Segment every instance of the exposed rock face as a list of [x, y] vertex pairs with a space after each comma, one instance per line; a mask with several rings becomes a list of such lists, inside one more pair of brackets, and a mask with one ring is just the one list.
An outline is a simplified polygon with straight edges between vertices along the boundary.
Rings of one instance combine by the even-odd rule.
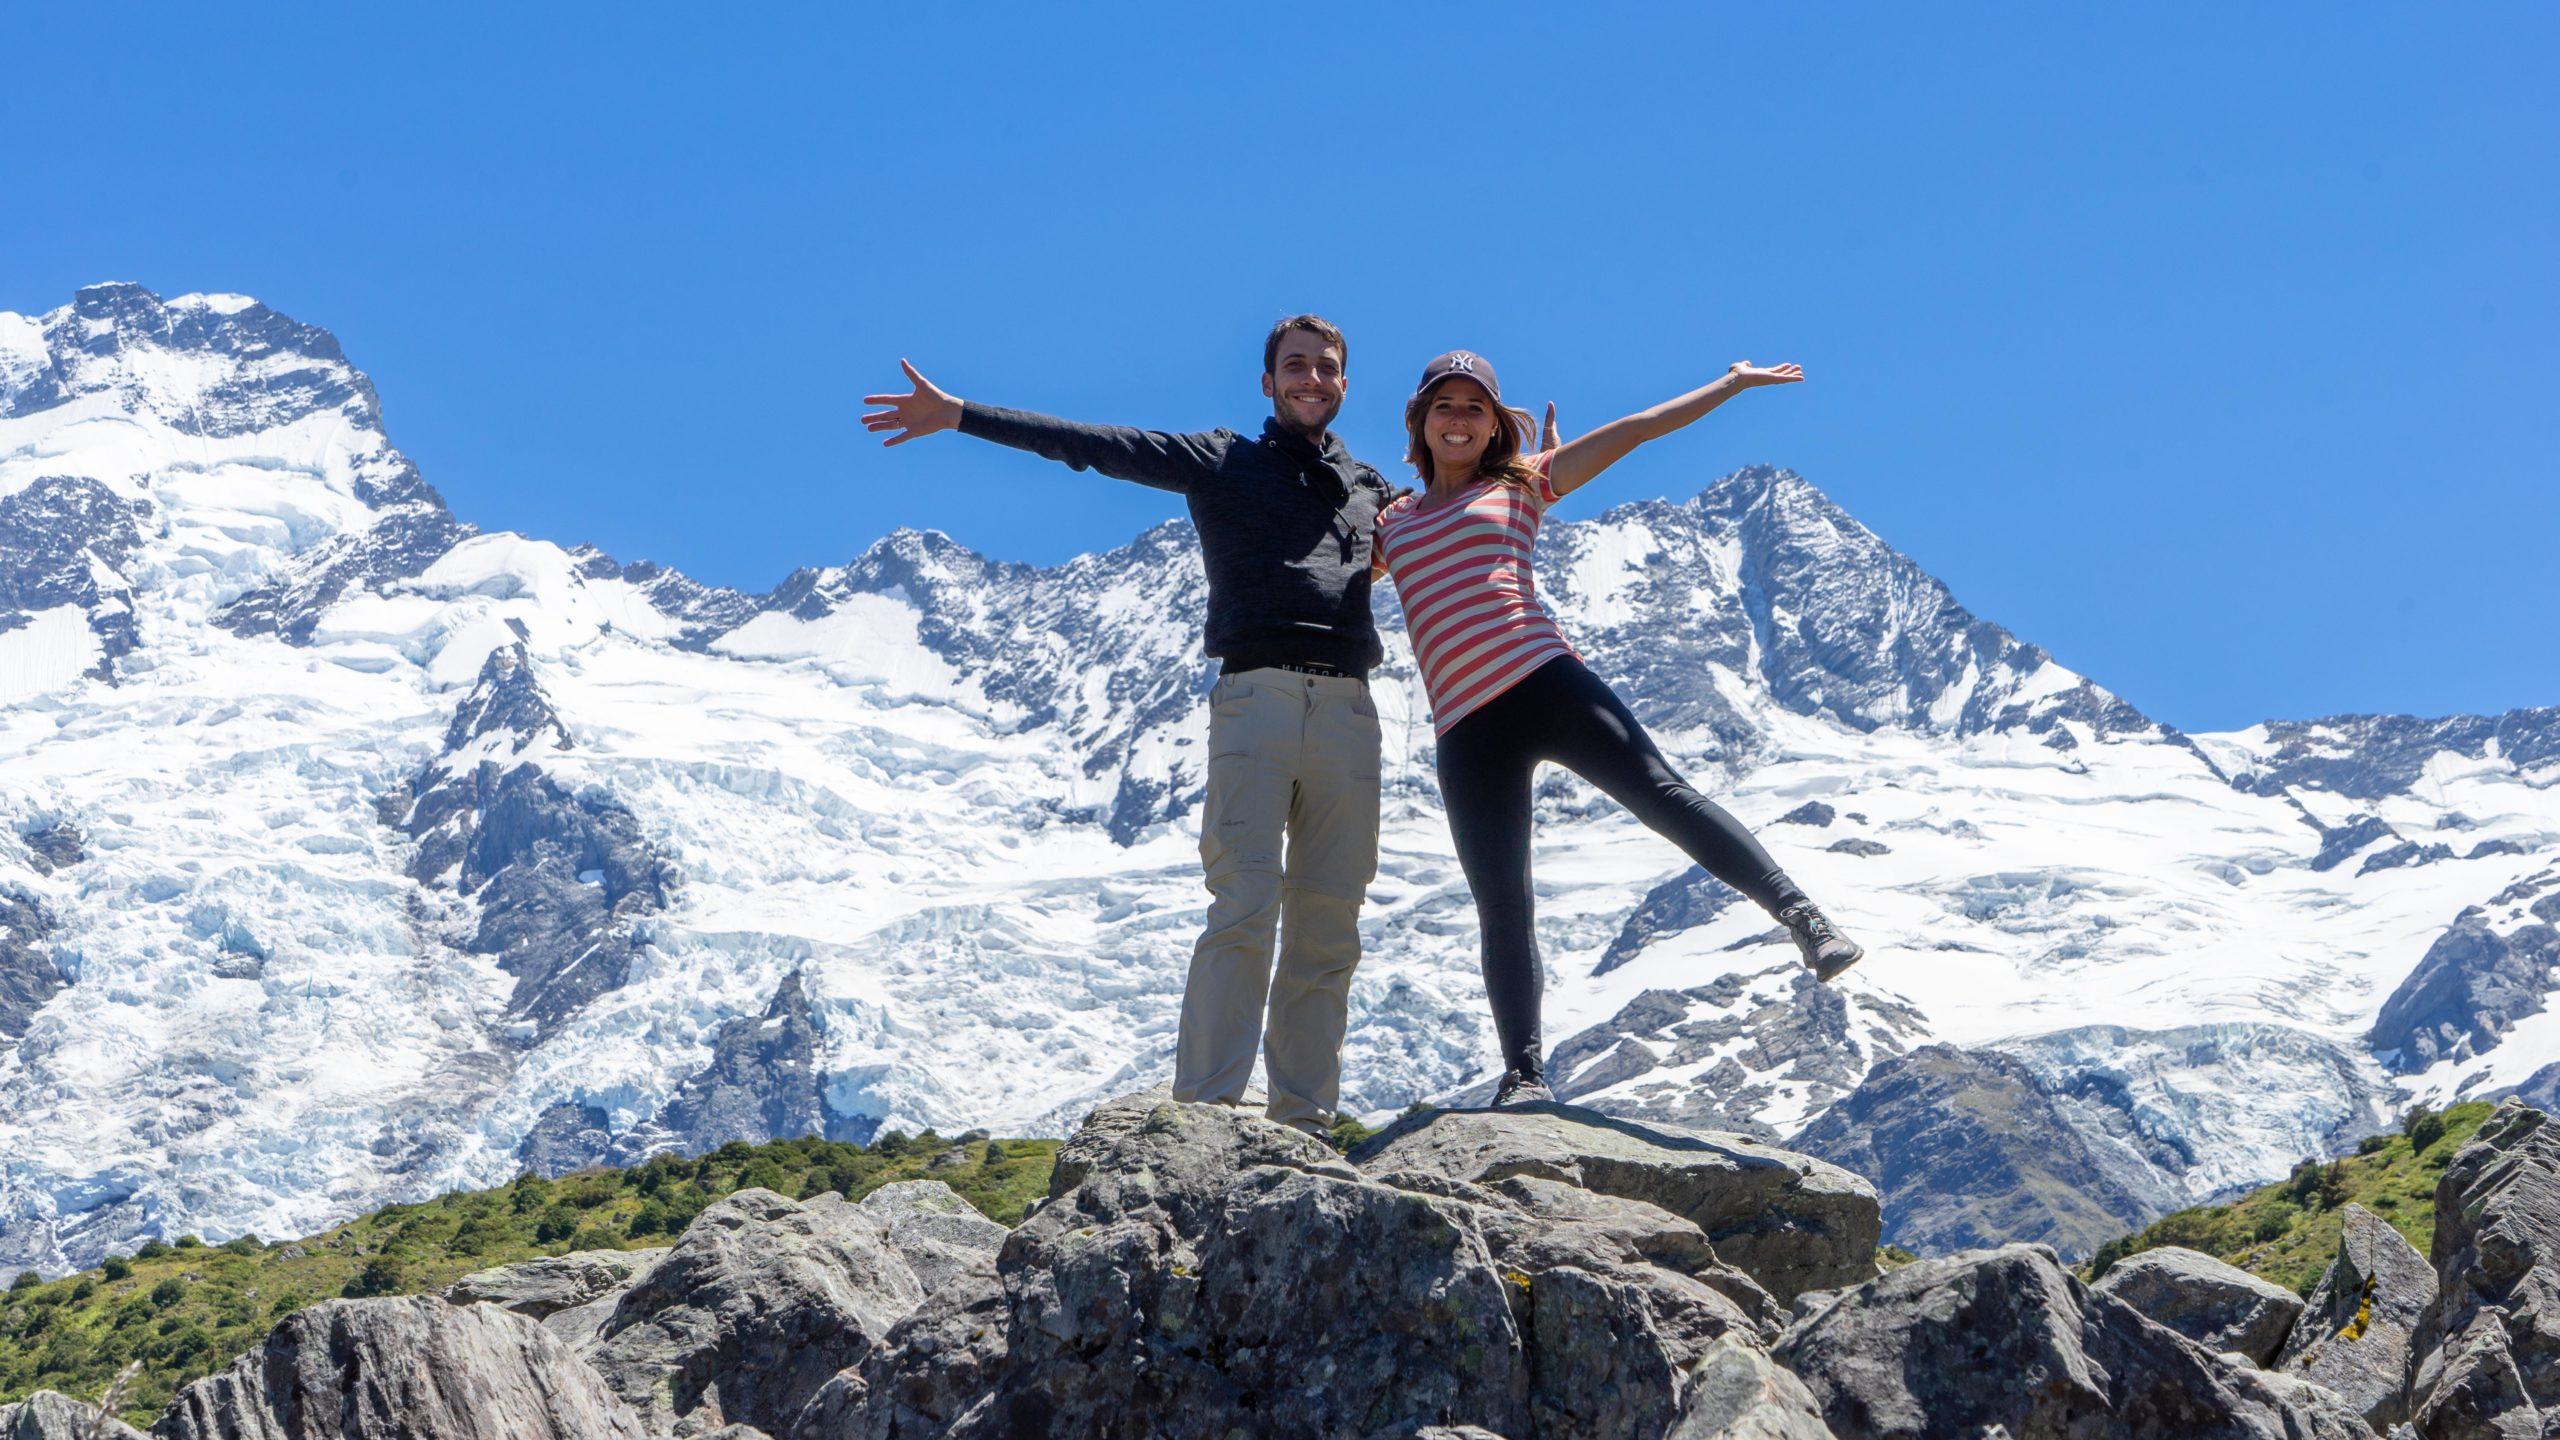
[[2466, 909], [2431, 947], [2380, 1010], [2368, 1040], [2377, 1051], [2393, 1052], [2393, 1068], [2404, 1074], [2422, 1071], [2445, 1058], [2462, 1059], [2497, 1044], [2522, 1018], [2542, 1012], [2560, 978], [2560, 890], [2560, 868], [2518, 882], [2484, 905]]
[[1774, 824], [1800, 824], [1827, 828], [1837, 817], [1836, 809], [1823, 801], [1808, 801], [1783, 815]]
[[96, 1406], [50, 1391], [38, 1391], [15, 1403], [0, 1404], [0, 1440], [146, 1440], [142, 1433], [112, 1416], [101, 1416]]
[[226, 1370], [183, 1387], [155, 1429], [166, 1440], [646, 1440], [637, 1418], [565, 1344], [526, 1318], [484, 1305], [457, 1307], [438, 1297], [328, 1301], [295, 1313]]
[[1705, 924], [1745, 897], [1695, 865], [1686, 871], [1651, 888], [1630, 915], [1593, 970], [1594, 976], [1611, 972], [1639, 954], [1647, 945]]
[[2310, 864], [2314, 871], [2326, 871], [2335, 868], [2378, 841], [2389, 839], [2397, 843], [2402, 839], [2395, 830], [2378, 816], [2366, 814], [2356, 816], [2343, 825], [2321, 827], [2323, 842]]
[[[1174, 1103], [1155, 1091], [1102, 1107], [1061, 1153], [1051, 1196], [1005, 1243], [994, 1282], [969, 1277], [925, 1304], [873, 1364], [839, 1378], [805, 1413], [796, 1437], [1131, 1433], [1131, 1415], [1183, 1435], [1412, 1436], [1442, 1425], [1516, 1436], [1660, 1435], [1673, 1425], [1720, 1340], [1755, 1348], [1777, 1329], [1778, 1302], [1747, 1276], [1723, 1263], [1699, 1226], [1657, 1205], [1524, 1170], [1470, 1179], [1445, 1166], [1386, 1164], [1429, 1156], [1401, 1145], [1354, 1169], [1313, 1139], [1236, 1110]], [[1578, 1130], [1596, 1151], [1617, 1148], [1615, 1133], [1560, 1117], [1505, 1113], [1488, 1122], [1526, 1125], [1546, 1150]]]
[[1828, 852], [1845, 854], [1860, 858], [1873, 858], [1891, 853], [1889, 846], [1884, 843], [1859, 837], [1845, 837], [1835, 841], [1826, 848]]
[[242, 636], [271, 636], [294, 645], [308, 645], [323, 615], [342, 598], [424, 574], [436, 561], [478, 532], [455, 518], [403, 459], [399, 462], [419, 495], [387, 505], [370, 528], [331, 538], [298, 559], [291, 569], [241, 595], [212, 618], [215, 624]]
[[462, 1277], [445, 1291], [445, 1297], [458, 1304], [485, 1302], [539, 1320], [561, 1311], [586, 1305], [625, 1289], [667, 1255], [665, 1248], [626, 1251], [604, 1250], [578, 1251], [555, 1257], [543, 1257]]
[[1353, 1161], [1370, 1172], [1423, 1171], [1483, 1185], [1514, 1176], [1534, 1176], [1655, 1205], [1699, 1226], [1724, 1262], [1748, 1274], [1785, 1304], [1801, 1291], [1850, 1284], [1872, 1274], [1879, 1224], [1875, 1192], [1866, 1182], [1838, 1167], [1738, 1136], [1630, 1123], [1579, 1107], [1557, 1105], [1502, 1112], [1436, 1111], [1400, 1120], [1355, 1151]]
[[2414, 1343], [2423, 1357], [2413, 1369], [2412, 1420], [2424, 1440], [2482, 1440], [2560, 1435], [2560, 1126], [2549, 1114], [2510, 1100], [2455, 1154], [2438, 1186], [2434, 1241], [2439, 1288], [2419, 1319]]
[[40, 875], [49, 875], [78, 864], [86, 858], [86, 836], [79, 826], [68, 821], [53, 821], [30, 829], [22, 837], [28, 847], [30, 862]]
[[1808, 1388], [1839, 1440], [1904, 1440], [2003, 1433], [2015, 1440], [2146, 1440], [2163, 1436], [2264, 1440], [2323, 1433], [2314, 1414], [2117, 1300], [2083, 1287], [2045, 1246], [2017, 1245], [1916, 1262], [1847, 1293], [1787, 1331], [1774, 1353]]
[[[408, 868], [414, 879], [473, 899], [477, 915], [456, 942], [473, 953], [492, 956], [516, 979], [508, 1013], [531, 1022], [537, 1039], [575, 1015], [592, 999], [625, 983], [645, 919], [665, 908], [676, 882], [675, 868], [656, 850], [628, 809], [607, 795], [568, 790], [527, 754], [569, 748], [567, 732], [532, 674], [530, 657], [520, 642], [493, 649], [448, 730], [444, 756], [424, 768], [411, 784], [413, 799], [399, 823], [417, 843]], [[562, 1151], [556, 1122], [545, 1116], [551, 1151]]]
[[[1134, 1416], [1180, 1416], [1200, 1434], [1364, 1435], [1400, 1420], [1481, 1423], [1506, 1436], [1525, 1432], [1530, 1376], [1509, 1294], [1469, 1205], [1367, 1183], [1311, 1136], [1219, 1107], [1176, 1104], [1155, 1091], [1100, 1108], [1059, 1154], [1049, 1199], [1006, 1242], [1001, 1289], [936, 1296], [857, 1380], [871, 1404], [832, 1406], [867, 1436], [1120, 1433]], [[964, 1391], [944, 1383], [955, 1370], [984, 1381]], [[800, 1427], [801, 1440], [832, 1434], [813, 1422]]]
[[2436, 1295], [2437, 1276], [2397, 1229], [2357, 1204], [2342, 1208], [2343, 1228], [2337, 1257], [2310, 1296], [2305, 1310], [2282, 1350], [2276, 1365], [2340, 1394], [2379, 1432], [2406, 1418], [2412, 1341], [2421, 1314]]
[[799, 1204], [767, 1190], [749, 1188], [706, 1208], [661, 1262], [622, 1295], [589, 1358], [611, 1387], [658, 1432], [702, 1433], [734, 1421], [781, 1433], [838, 1368], [859, 1362], [923, 1297], [923, 1289], [875, 1220], [832, 1194]]
[[2121, 1166], [2100, 1151], [2064, 1112], [2063, 1102], [2024, 1061], [1995, 1052], [1932, 1044], [1884, 1061], [1851, 1093], [1791, 1140], [1792, 1146], [1866, 1176], [1883, 1196], [1884, 1236], [1917, 1251], [1943, 1251], [2019, 1237], [2082, 1255], [2167, 1209], [2170, 1196], [2155, 1181], [2133, 1191]]
[[2305, 1307], [2302, 1299], [2284, 1288], [2210, 1256], [2179, 1247], [2159, 1247], [2115, 1263], [2094, 1289], [2122, 1300], [2146, 1316], [2214, 1352], [2239, 1352], [2260, 1366], [2271, 1363]]
[[33, 898], [8, 889], [0, 889], [0, 1054], [23, 1034], [34, 1013], [64, 988], [65, 981], [45, 942], [53, 928], [53, 917]]
[[[1559, 1097], [1624, 1119], [1735, 1132], [1774, 1142], [1779, 1134], [1760, 1117], [1771, 1109], [1813, 1115], [1858, 1084], [1871, 1067], [1927, 1034], [1926, 1020], [1916, 1009], [1885, 994], [1820, 984], [1801, 965], [1793, 962], [1758, 972], [1725, 975], [1694, 989], [1644, 991], [1608, 1020], [1569, 1038], [1551, 1053], [1548, 1070]], [[1773, 1107], [1782, 1088], [1799, 1102], [1795, 1107]]]
[[712, 1060], [684, 1082], [659, 1115], [655, 1126], [682, 1155], [698, 1156], [732, 1141], [749, 1142], [829, 1133], [831, 1120], [823, 1100], [824, 1077], [820, 1066], [823, 1031], [798, 970], [785, 977], [762, 1017], [742, 1016], [723, 1023], [714, 1034]]
[[1811, 1394], [1796, 1376], [1777, 1365], [1766, 1353], [1728, 1336], [1715, 1342], [1690, 1373], [1687, 1398], [1678, 1419], [1664, 1440], [1834, 1440]]
[[945, 1183], [934, 1180], [912, 1180], [885, 1185], [864, 1196], [857, 1207], [885, 1227], [887, 1245], [905, 1261], [928, 1296], [952, 1287], [974, 1276], [993, 1277], [996, 1257], [1010, 1231], [986, 1218]]
[[2447, 750], [2473, 759], [2484, 759], [2493, 744], [2501, 758], [2524, 770], [2560, 757], [2560, 707], [2514, 710], [2498, 716], [2458, 716], [2436, 719], [2402, 715], [2345, 715], [2306, 721], [2269, 721], [2264, 727], [2273, 748], [2257, 770], [2234, 779], [2239, 788], [2274, 794], [2288, 786], [2327, 791], [2367, 801], [2409, 792], [2432, 757]]
[[63, 606], [78, 607], [100, 646], [96, 676], [112, 678], [114, 662], [138, 644], [130, 587], [122, 578], [123, 567], [142, 543], [138, 520], [149, 513], [147, 507], [121, 498], [94, 479], [60, 475], [42, 477], [16, 492], [0, 496], [0, 535], [9, 539], [0, 549], [0, 632], [13, 627], [19, 617]]

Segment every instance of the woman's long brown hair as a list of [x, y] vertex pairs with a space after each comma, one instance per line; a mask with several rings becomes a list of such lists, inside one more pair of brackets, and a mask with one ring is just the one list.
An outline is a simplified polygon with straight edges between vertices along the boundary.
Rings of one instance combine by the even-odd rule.
[[[1476, 464], [1476, 478], [1534, 488], [1536, 476], [1522, 456], [1524, 437], [1536, 435], [1536, 421], [1524, 411], [1496, 402], [1495, 406], [1504, 420]], [[1449, 376], [1409, 400], [1404, 414], [1409, 443], [1406, 458], [1426, 486], [1433, 480], [1433, 465], [1424, 435], [1424, 422], [1431, 399], [1441, 387], [1459, 376]]]

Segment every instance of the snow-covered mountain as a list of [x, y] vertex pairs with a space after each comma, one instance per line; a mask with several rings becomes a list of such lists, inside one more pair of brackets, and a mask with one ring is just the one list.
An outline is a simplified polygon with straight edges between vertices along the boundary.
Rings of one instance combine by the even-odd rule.
[[[1117, 550], [1042, 569], [990, 560], [933, 533], [900, 532], [756, 597], [458, 520], [388, 440], [375, 394], [328, 334], [246, 300], [99, 285], [43, 316], [0, 314], [0, 1269], [60, 1270], [156, 1235], [298, 1234], [390, 1199], [761, 1133], [1062, 1129], [1096, 1099], [1165, 1075], [1196, 918], [1203, 577], [1186, 525], [1169, 521]], [[2267, 1176], [2382, 1123], [2397, 1103], [2522, 1084], [2553, 1057], [2551, 872], [2560, 855], [2560, 710], [2435, 721], [2360, 716], [2186, 737], [1988, 621], [1791, 472], [1755, 467], [1696, 494], [1552, 522], [1540, 558], [1549, 602], [1662, 738], [1872, 950], [1835, 991], [1798, 984], [1767, 922], [1567, 776], [1542, 785], [1539, 891], [1556, 1067], [1566, 1093], [1609, 1109], [1790, 1135], [1886, 1096], [1992, 1083], [2068, 1135], [2102, 1195], [2072, 1212], [2137, 1217]], [[1467, 898], [1435, 799], [1427, 718], [1390, 597], [1383, 596], [1387, 825], [1347, 1042], [1346, 1105], [1370, 1113], [1481, 1084], [1493, 1052]], [[1898, 1164], [1955, 1199], [1987, 1143], [1918, 1116]]]

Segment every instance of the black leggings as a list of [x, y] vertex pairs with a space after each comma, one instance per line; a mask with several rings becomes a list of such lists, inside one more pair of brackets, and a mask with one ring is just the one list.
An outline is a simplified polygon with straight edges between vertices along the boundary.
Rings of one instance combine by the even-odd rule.
[[1576, 659], [1558, 656], [1461, 720], [1437, 741], [1437, 770], [1457, 853], [1479, 911], [1483, 972], [1506, 1067], [1537, 1069], [1542, 1063], [1540, 1016], [1542, 976], [1534, 932], [1530, 845], [1533, 773], [1542, 760], [1561, 764], [1627, 808], [1646, 826], [1674, 842], [1704, 869], [1772, 913], [1806, 898], [1742, 824], [1679, 777], [1617, 694]]

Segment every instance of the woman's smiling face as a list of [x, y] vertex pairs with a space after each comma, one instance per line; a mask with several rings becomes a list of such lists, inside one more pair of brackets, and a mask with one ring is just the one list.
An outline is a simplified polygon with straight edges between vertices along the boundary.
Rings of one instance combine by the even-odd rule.
[[1482, 384], [1459, 375], [1444, 381], [1433, 391], [1423, 416], [1422, 433], [1431, 458], [1435, 476], [1471, 471], [1492, 440], [1495, 426], [1508, 422]]

